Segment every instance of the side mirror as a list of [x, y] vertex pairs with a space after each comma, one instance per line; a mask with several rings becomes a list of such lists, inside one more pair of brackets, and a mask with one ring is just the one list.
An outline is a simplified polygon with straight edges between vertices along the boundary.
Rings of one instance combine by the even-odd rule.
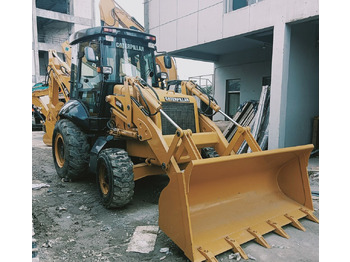
[[156, 74], [157, 80], [158, 78], [161, 82], [162, 81], [168, 78], [168, 74], [165, 72], [160, 72]]
[[172, 68], [172, 64], [171, 57], [167, 55], [165, 55], [164, 58], [164, 62], [165, 68], [169, 69]]
[[165, 88], [164, 80], [168, 78], [168, 74], [165, 72], [158, 72], [156, 75], [156, 77], [160, 83], [161, 84], [160, 88], [163, 89]]
[[98, 61], [94, 51], [93, 48], [92, 49], [89, 45], [88, 47], [85, 47], [84, 50], [84, 54], [88, 62], [96, 62]]

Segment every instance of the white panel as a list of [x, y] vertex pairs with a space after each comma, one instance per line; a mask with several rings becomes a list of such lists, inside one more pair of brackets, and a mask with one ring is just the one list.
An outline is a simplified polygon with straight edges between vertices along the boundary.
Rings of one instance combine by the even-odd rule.
[[178, 17], [180, 18], [184, 16], [198, 11], [198, 0], [177, 0], [178, 4]]
[[206, 8], [210, 6], [214, 5], [218, 3], [220, 3], [221, 7], [224, 4], [225, 0], [199, 0], [199, 8], [200, 10], [204, 8]]
[[197, 28], [197, 21], [198, 13], [195, 13], [195, 14], [187, 16], [183, 18], [178, 20], [177, 31], [177, 49], [181, 49], [187, 47], [195, 45], [198, 43], [197, 40], [198, 35]]
[[199, 12], [198, 33], [198, 41], [199, 43], [203, 43], [220, 39], [222, 38], [222, 31], [223, 11], [223, 7], [221, 3], [219, 4], [214, 6], [203, 10]]
[[[272, 2], [264, 0], [266, 1], [259, 2], [258, 4], [251, 5], [250, 8], [249, 19], [250, 17], [249, 24], [249, 30], [252, 31], [257, 30], [263, 28], [269, 27], [273, 25], [273, 17], [271, 10], [271, 3]], [[281, 9], [280, 9], [276, 12], [280, 15]]]
[[156, 27], [159, 26], [160, 22], [160, 0], [151, 0], [153, 1], [149, 1], [149, 28], [151, 29]]
[[249, 31], [249, 9], [250, 8], [246, 7], [241, 9], [240, 9], [224, 14], [223, 25], [223, 38], [241, 34]]
[[174, 20], [177, 18], [177, 1], [173, 0], [161, 0], [160, 3], [160, 15], [159, 13], [160, 19], [160, 25], [161, 25]]
[[286, 17], [285, 21], [288, 22], [298, 19], [301, 19], [306, 18], [312, 16], [319, 15], [319, 2], [318, 0], [310, 1], [293, 1], [289, 0], [288, 3], [286, 11]]
[[90, 1], [82, 0], [74, 0], [73, 5], [74, 3], [74, 16], [83, 17], [83, 18], [87, 18], [91, 19], [92, 13], [92, 4], [91, 0]]
[[176, 43], [177, 39], [176, 28], [176, 21], [174, 21], [166, 24], [160, 27], [159, 36], [157, 39], [158, 43], [157, 48], [158, 51], [171, 51], [176, 50]]

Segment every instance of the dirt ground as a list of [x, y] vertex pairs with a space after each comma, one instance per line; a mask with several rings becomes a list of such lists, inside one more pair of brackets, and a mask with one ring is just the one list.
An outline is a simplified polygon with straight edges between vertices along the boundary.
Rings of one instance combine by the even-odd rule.
[[[135, 194], [132, 202], [123, 209], [113, 210], [107, 210], [100, 204], [95, 178], [91, 176], [77, 182], [62, 182], [56, 174], [52, 158], [51, 148], [44, 145], [41, 140], [44, 132], [33, 132], [32, 139], [32, 181], [33, 185], [42, 184], [46, 186], [40, 189], [32, 190], [32, 214], [34, 230], [38, 248], [38, 255], [41, 262], [50, 261], [170, 261], [189, 261], [182, 252], [162, 231], [158, 231], [154, 251], [147, 254], [125, 251], [137, 226], [158, 225], [158, 199], [161, 191], [168, 184], [168, 178], [164, 176], [149, 177], [136, 182]], [[284, 228], [291, 238], [285, 239], [273, 233], [265, 234], [265, 238], [272, 248], [267, 249], [252, 241], [241, 246], [250, 257], [249, 261], [318, 261], [319, 245], [319, 225], [306, 219], [300, 219], [306, 229], [305, 233], [289, 225]], [[318, 169], [314, 169], [310, 178], [312, 191], [318, 191]], [[217, 256], [218, 261], [228, 262], [236, 261], [232, 256], [233, 252], [229, 251]], [[315, 214], [318, 218], [318, 197], [314, 197]], [[159, 252], [163, 248], [169, 248], [168, 252]]]

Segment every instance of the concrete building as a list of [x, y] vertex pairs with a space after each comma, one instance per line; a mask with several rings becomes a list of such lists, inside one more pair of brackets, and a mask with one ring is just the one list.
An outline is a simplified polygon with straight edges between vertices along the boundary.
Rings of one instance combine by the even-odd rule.
[[98, 6], [99, 0], [32, 0], [32, 9], [33, 13], [32, 18], [33, 27], [32, 50], [33, 62], [32, 83], [36, 83], [44, 80], [47, 71], [46, 69], [48, 62], [48, 49], [54, 49], [59, 52], [62, 51], [61, 44], [66, 41], [73, 32], [86, 28], [100, 25], [99, 10]]
[[313, 118], [319, 114], [319, 51], [318, 47], [319, 31], [319, 0], [157, 0], [149, 0], [144, 2], [145, 8], [145, 25], [148, 32], [157, 36], [158, 50], [167, 50], [172, 56], [213, 62], [215, 66], [214, 76], [215, 90], [215, 97], [228, 114], [232, 115], [240, 103], [249, 100], [259, 100], [262, 85], [271, 84], [270, 114], [269, 125], [269, 149], [311, 143]]

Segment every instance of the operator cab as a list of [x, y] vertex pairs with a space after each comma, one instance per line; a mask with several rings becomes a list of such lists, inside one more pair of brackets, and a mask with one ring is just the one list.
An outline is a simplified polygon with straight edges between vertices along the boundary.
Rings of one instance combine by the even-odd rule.
[[156, 71], [155, 54], [154, 56], [156, 38], [152, 35], [133, 30], [119, 28], [105, 27], [96, 27], [79, 31], [73, 34], [70, 39], [70, 44], [72, 48], [71, 93], [71, 100], [75, 100], [74, 104], [81, 103], [85, 110], [80, 109], [80, 111], [86, 111], [86, 116], [82, 116], [83, 121], [78, 121], [82, 129], [91, 130], [100, 130], [105, 127], [110, 115], [110, 108], [109, 104], [105, 102], [105, 97], [113, 93], [113, 89], [115, 85], [124, 83], [125, 76], [140, 77], [150, 85], [157, 87], [159, 86]]

